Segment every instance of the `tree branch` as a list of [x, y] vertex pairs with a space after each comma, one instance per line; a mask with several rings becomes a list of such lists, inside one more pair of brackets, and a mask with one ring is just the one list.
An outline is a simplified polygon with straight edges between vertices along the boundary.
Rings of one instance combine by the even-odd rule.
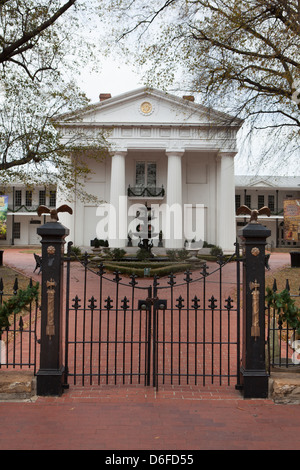
[[[69, 9], [76, 3], [76, 0], [69, 0], [60, 8], [49, 18], [37, 27], [31, 30], [24, 33], [22, 37], [15, 41], [7, 47], [3, 47], [2, 53], [0, 53], [0, 63], [10, 60], [14, 56], [32, 48], [31, 40], [39, 35], [48, 28], [56, 22], [59, 17], [60, 17]], [[2, 0], [2, 4], [4, 4], [6, 0]]]

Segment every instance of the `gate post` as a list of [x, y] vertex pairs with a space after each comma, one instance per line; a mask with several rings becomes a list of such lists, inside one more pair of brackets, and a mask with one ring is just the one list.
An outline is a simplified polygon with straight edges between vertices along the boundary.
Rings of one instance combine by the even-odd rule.
[[41, 242], [42, 246], [42, 288], [41, 311], [41, 337], [40, 368], [37, 373], [37, 395], [44, 396], [60, 396], [63, 392], [63, 387], [64, 367], [62, 361], [62, 323], [63, 301], [63, 262], [65, 237], [69, 234], [69, 230], [60, 223], [51, 219], [51, 221], [38, 228], [37, 232], [42, 238]]
[[265, 355], [265, 252], [266, 238], [271, 235], [271, 231], [259, 223], [251, 221], [242, 229], [238, 233], [242, 240], [243, 258], [243, 325], [241, 375], [241, 382], [243, 389], [244, 398], [267, 398], [268, 394], [268, 375], [266, 370]]

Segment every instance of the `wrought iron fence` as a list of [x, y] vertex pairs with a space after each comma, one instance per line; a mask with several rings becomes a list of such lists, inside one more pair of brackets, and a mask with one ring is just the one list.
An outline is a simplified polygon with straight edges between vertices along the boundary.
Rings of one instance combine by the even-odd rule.
[[[295, 322], [286, 320], [287, 316], [282, 308], [280, 311], [279, 302], [276, 307], [274, 304], [267, 302], [267, 356], [268, 360], [267, 365], [269, 370], [279, 368], [287, 368], [292, 369], [300, 365], [300, 336], [297, 332]], [[298, 293], [290, 293], [290, 287], [289, 280], [286, 280], [285, 290], [287, 298], [291, 298], [292, 304], [298, 299], [300, 300], [300, 285]], [[271, 291], [276, 294], [278, 292], [276, 278], [274, 281]], [[297, 342], [297, 341], [299, 341], [299, 347]]]
[[[0, 330], [0, 369], [19, 369], [28, 368], [33, 369], [35, 375], [37, 368], [37, 360], [39, 356], [39, 342], [37, 338], [39, 323], [40, 309], [38, 300], [34, 299], [27, 302], [14, 311], [8, 318], [9, 325]], [[9, 301], [16, 300], [20, 291], [18, 278], [16, 277], [13, 287], [9, 290], [2, 278], [0, 280], [0, 309], [6, 305]], [[31, 278], [27, 288], [32, 288], [33, 284]]]
[[[239, 249], [238, 244], [236, 252], [226, 263], [221, 259], [215, 269], [209, 273], [205, 264], [200, 273], [187, 271], [177, 275], [170, 274], [163, 279], [154, 276], [153, 280], [139, 279], [134, 275], [123, 279], [117, 271], [112, 275], [106, 273], [103, 264], [93, 266], [87, 254], [79, 263], [71, 263], [72, 256], [70, 250], [67, 260], [66, 295], [66, 335], [65, 360], [66, 380], [73, 378], [74, 384], [121, 384], [167, 385], [214, 384], [239, 385], [240, 345], [240, 266]], [[224, 297], [222, 276], [226, 274], [226, 267], [233, 259], [236, 263], [236, 278], [232, 279], [232, 287], [236, 292], [236, 298]], [[75, 283], [79, 276], [76, 272], [81, 273], [83, 282]], [[73, 259], [80, 261], [74, 253]]]

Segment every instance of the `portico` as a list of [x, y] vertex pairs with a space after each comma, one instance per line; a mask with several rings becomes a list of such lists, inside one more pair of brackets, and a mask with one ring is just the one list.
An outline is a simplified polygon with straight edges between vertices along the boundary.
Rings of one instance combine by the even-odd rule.
[[71, 128], [74, 134], [77, 126], [89, 132], [93, 129], [109, 131], [109, 139], [112, 145], [111, 155], [101, 162], [91, 162], [93, 175], [86, 183], [86, 190], [99, 197], [102, 203], [98, 206], [80, 201], [74, 196], [72, 220], [67, 220], [70, 231], [69, 239], [79, 246], [88, 246], [93, 238], [108, 239], [110, 247], [126, 247], [130, 236], [133, 246], [137, 246], [139, 240], [137, 227], [140, 227], [138, 203], [155, 209], [155, 219], [148, 219], [154, 246], [158, 244], [160, 230], [166, 248], [182, 248], [186, 240], [196, 239], [219, 245], [225, 250], [232, 250], [235, 238], [234, 157], [236, 153], [236, 134], [241, 125], [240, 121], [197, 104], [191, 101], [148, 88], [144, 88], [113, 98], [109, 98], [74, 115], [61, 116], [58, 123], [67, 138]]

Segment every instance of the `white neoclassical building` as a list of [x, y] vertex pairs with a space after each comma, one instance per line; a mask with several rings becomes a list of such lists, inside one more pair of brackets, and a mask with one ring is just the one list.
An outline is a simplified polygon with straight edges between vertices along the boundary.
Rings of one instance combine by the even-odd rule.
[[[129, 239], [134, 247], [145, 237], [151, 239], [154, 246], [158, 245], [161, 237], [165, 248], [182, 248], [186, 240], [202, 240], [222, 247], [224, 251], [232, 251], [236, 237], [234, 159], [237, 152], [236, 137], [242, 121], [195, 103], [192, 96], [179, 97], [154, 89], [144, 87], [115, 97], [100, 94], [100, 101], [75, 113], [62, 115], [56, 120], [66, 141], [77, 132], [93, 133], [102, 130], [107, 131], [112, 148], [111, 154], [101, 162], [88, 161], [93, 172], [85, 182], [86, 190], [100, 199], [103, 203], [99, 205], [81, 201], [75, 197], [72, 203], [74, 215], [60, 214], [60, 221], [71, 230], [69, 238], [76, 246], [90, 246], [93, 239], [108, 239], [109, 247], [126, 247]], [[146, 205], [151, 216], [145, 229], [143, 209]], [[57, 205], [65, 201], [63, 191], [58, 188]]]

